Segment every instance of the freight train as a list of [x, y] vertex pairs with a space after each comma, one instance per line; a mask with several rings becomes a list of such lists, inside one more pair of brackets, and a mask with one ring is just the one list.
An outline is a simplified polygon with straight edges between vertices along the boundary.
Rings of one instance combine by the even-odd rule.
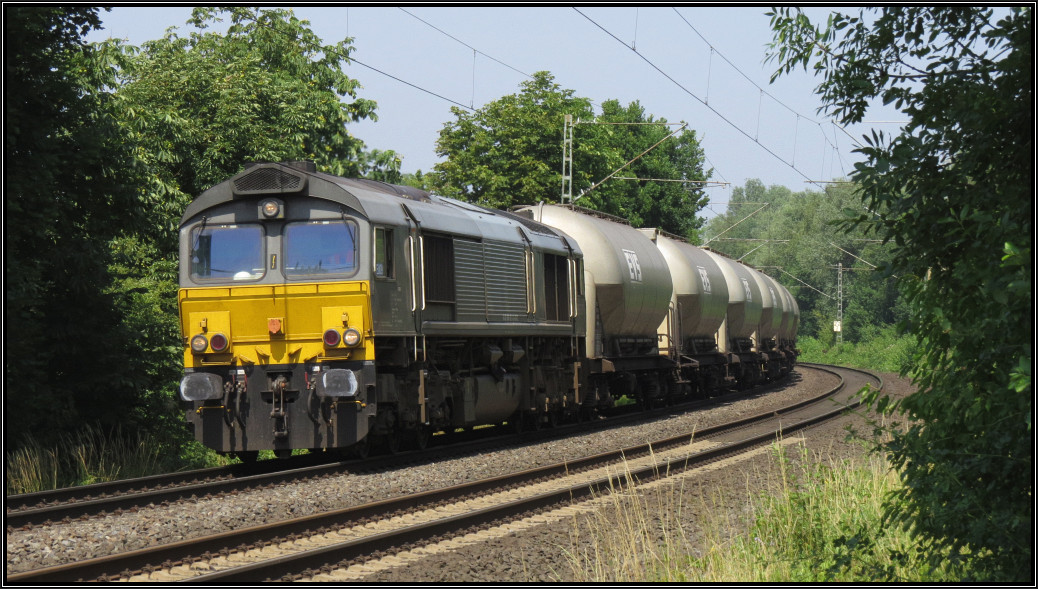
[[211, 449], [253, 460], [260, 449], [286, 456], [294, 449], [349, 451], [363, 456], [373, 447], [427, 446], [433, 433], [500, 423], [518, 430], [595, 415], [624, 397], [645, 406], [751, 386], [790, 373], [796, 361], [797, 303], [783, 286], [753, 268], [655, 229], [636, 229], [622, 220], [574, 207], [544, 204], [498, 211], [408, 187], [318, 173], [311, 162], [258, 163], [204, 192], [187, 207], [180, 225], [179, 303], [185, 368], [179, 392], [193, 436]]

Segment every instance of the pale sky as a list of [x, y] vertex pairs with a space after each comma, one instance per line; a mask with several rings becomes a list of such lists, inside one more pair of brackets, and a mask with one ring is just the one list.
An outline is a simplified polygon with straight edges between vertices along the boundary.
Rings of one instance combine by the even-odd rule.
[[[524, 7], [292, 7], [298, 17], [309, 20], [313, 29], [326, 45], [353, 36], [354, 58], [346, 73], [362, 83], [358, 96], [377, 101], [379, 122], [359, 122], [349, 129], [370, 148], [396, 150], [403, 158], [402, 172], [429, 171], [438, 160], [434, 144], [445, 123], [454, 119], [450, 106], [476, 107], [518, 91], [529, 73], [550, 70], [558, 84], [599, 104], [606, 100], [639, 101], [648, 113], [671, 122], [685, 121], [697, 132], [715, 179], [730, 184], [706, 190], [718, 213], [734, 188], [755, 177], [767, 185], [779, 184], [796, 191], [823, 187], [807, 181], [826, 181], [846, 177], [860, 158], [851, 151], [861, 136], [875, 129], [891, 133], [905, 117], [889, 107], [869, 111], [865, 124], [839, 130], [827, 116], [816, 112], [820, 104], [813, 91], [821, 80], [801, 71], [768, 84], [776, 65], [764, 63], [766, 46], [772, 39], [766, 5], [735, 7], [577, 7], [528, 6]], [[105, 29], [88, 35], [90, 42], [116, 36], [136, 45], [162, 36], [167, 27], [176, 26], [186, 35], [190, 6], [140, 7], [119, 6], [100, 15]], [[814, 6], [808, 13], [821, 22], [829, 11]]]

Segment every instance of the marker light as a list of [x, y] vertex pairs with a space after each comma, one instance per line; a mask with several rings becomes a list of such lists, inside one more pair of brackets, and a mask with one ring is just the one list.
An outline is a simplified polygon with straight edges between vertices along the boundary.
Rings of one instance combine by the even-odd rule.
[[361, 339], [361, 333], [357, 329], [353, 328], [349, 328], [344, 332], [343, 337], [343, 341], [347, 347], [355, 347], [360, 343]]
[[226, 350], [228, 346], [228, 339], [223, 333], [217, 333], [211, 336], [210, 344], [214, 352], [222, 352]]
[[340, 335], [336, 329], [330, 329], [325, 331], [323, 336], [323, 340], [326, 347], [333, 347], [337, 346], [340, 342]]
[[208, 346], [208, 341], [206, 337], [202, 334], [196, 334], [191, 340], [190, 346], [193, 352], [197, 354], [201, 354], [205, 352], [205, 351]]

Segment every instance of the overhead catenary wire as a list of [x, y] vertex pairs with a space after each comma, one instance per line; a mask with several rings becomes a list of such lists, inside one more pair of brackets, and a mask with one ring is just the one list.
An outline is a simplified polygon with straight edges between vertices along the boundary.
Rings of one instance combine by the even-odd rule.
[[680, 83], [641, 53], [631, 48], [609, 31], [575, 7], [574, 10], [609, 36], [632, 51], [640, 58], [684, 92], [702, 104], [731, 127], [745, 136], [778, 160], [788, 166], [807, 180], [812, 180], [806, 174], [785, 160], [765, 145], [756, 140], [745, 131]]
[[475, 112], [473, 108], [419, 86], [415, 84], [394, 76], [374, 67], [364, 63], [354, 58], [350, 58], [350, 63], [355, 63], [394, 80], [426, 93], [462, 108], [470, 111]]
[[402, 7], [397, 7], [402, 11], [437, 31], [471, 50], [476, 53], [485, 57], [532, 80], [533, 76], [522, 71], [517, 68], [502, 61], [474, 47], [430, 23]]
[[746, 220], [753, 216], [771, 204], [766, 202], [765, 204], [748, 215], [742, 219], [715, 236], [705, 241], [702, 245], [705, 246], [709, 244], [712, 241], [723, 235]]
[[680, 127], [647, 149], [601, 180], [582, 192], [573, 200], [575, 201], [590, 192], [639, 159], [651, 150], [685, 129], [688, 123], [682, 123]]
[[781, 272], [789, 276], [798, 282], [807, 287], [833, 300], [836, 300], [836, 298], [830, 295], [825, 293], [818, 289], [805, 282], [794, 275], [788, 272], [781, 268], [778, 268]]
[[[473, 67], [472, 94], [468, 107], [464, 104], [357, 60], [351, 60], [380, 74], [471, 112], [475, 112], [475, 95], [476, 73], [475, 55], [481, 55], [528, 78], [533, 78], [530, 74], [476, 48], [404, 8], [400, 8], [401, 11], [443, 35], [473, 51]], [[780, 162], [785, 164], [804, 178], [808, 182], [814, 182], [803, 171], [796, 167], [795, 158], [792, 162], [786, 160], [759, 140], [759, 125], [760, 113], [758, 113], [758, 137], [751, 137], [749, 133], [669, 75], [634, 47], [628, 47], [641, 59], [691, 97], [702, 103], [728, 125], [755, 143]], [[817, 124], [822, 131], [821, 124], [800, 114], [777, 99], [758, 85], [730, 61], [726, 56], [711, 45], [680, 12], [674, 9], [684, 22], [728, 64], [758, 89], [761, 95], [767, 94], [769, 98], [789, 110]], [[822, 136], [833, 146], [842, 171], [845, 166], [838, 144], [831, 143], [823, 131]], [[614, 35], [578, 9], [574, 10], [601, 30], [618, 41]], [[730, 190], [730, 184], [708, 158], [707, 161], [724, 181], [723, 186]], [[854, 140], [853, 136], [844, 128], [833, 122], [833, 126]]]
[[[758, 109], [758, 135], [759, 133], [759, 128], [761, 105], [760, 103], [765, 95], [773, 101], [798, 117], [817, 124], [825, 142], [835, 149], [839, 148], [830, 142], [821, 126], [821, 123], [799, 112], [786, 104], [767, 91], [745, 73], [729, 59], [698, 31], [695, 27], [675, 6], [671, 8], [679, 17], [710, 49], [710, 58], [712, 63], [712, 57], [714, 52], [730, 66], [748, 82], [753, 86], [759, 90], [760, 95]], [[708, 93], [709, 91], [709, 79], [708, 81]]]

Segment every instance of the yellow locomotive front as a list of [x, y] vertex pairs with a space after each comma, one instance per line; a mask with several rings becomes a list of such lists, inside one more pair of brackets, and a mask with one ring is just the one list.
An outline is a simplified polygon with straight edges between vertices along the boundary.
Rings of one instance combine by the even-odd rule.
[[366, 440], [370, 418], [375, 415], [375, 374], [369, 269], [361, 261], [371, 250], [367, 221], [347, 200], [312, 195], [312, 184], [319, 183], [310, 164], [259, 164], [202, 194], [188, 209], [181, 224], [179, 300], [185, 371], [179, 388], [189, 424], [198, 440], [214, 450], [254, 457], [259, 450], [272, 450], [283, 456], [295, 448], [345, 448]]

